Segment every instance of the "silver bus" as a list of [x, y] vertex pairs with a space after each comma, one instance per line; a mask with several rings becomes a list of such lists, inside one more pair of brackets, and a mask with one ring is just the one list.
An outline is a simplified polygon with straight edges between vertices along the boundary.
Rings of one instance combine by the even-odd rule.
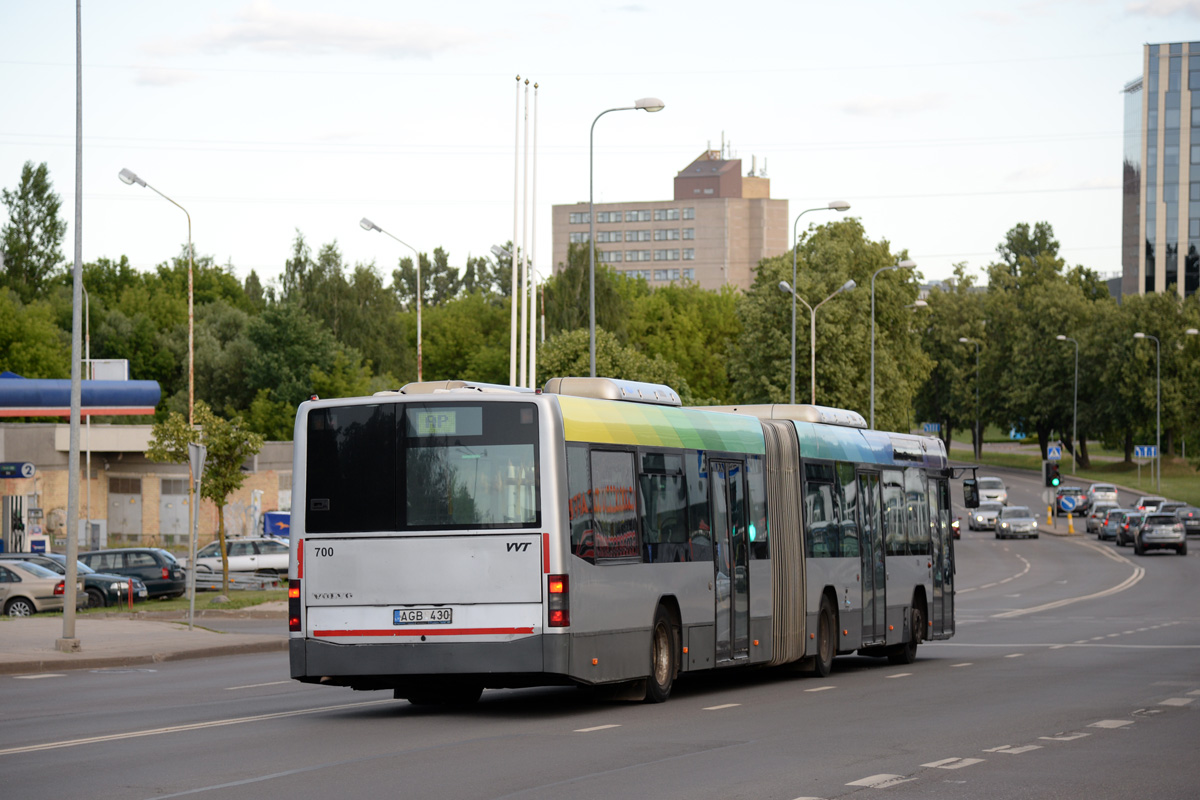
[[805, 405], [684, 408], [670, 387], [600, 378], [554, 378], [540, 392], [457, 381], [421, 383], [372, 397], [305, 401], [297, 411], [295, 438], [289, 596], [290, 672], [299, 681], [392, 692], [418, 705], [476, 702], [483, 689], [545, 685], [611, 685], [627, 697], [662, 702], [681, 673], [792, 664], [826, 676], [836, 655], [856, 652], [909, 664], [920, 641], [954, 634], [953, 563], [947, 457], [940, 439], [870, 430], [856, 412]]

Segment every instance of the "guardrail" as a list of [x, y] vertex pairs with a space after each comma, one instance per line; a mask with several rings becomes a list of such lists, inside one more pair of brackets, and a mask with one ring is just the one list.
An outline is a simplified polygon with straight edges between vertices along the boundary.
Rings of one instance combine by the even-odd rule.
[[[272, 574], [244, 573], [229, 573], [229, 590], [260, 590], [277, 587], [287, 580], [286, 576], [280, 576]], [[197, 591], [220, 591], [223, 587], [223, 572], [203, 572], [197, 571], [195, 581]]]

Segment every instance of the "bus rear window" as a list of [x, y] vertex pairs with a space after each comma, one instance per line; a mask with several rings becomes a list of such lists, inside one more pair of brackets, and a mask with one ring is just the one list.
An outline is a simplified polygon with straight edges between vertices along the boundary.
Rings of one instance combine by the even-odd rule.
[[410, 403], [326, 408], [310, 411], [308, 422], [306, 530], [316, 533], [535, 527], [540, 526], [537, 407], [530, 403]]

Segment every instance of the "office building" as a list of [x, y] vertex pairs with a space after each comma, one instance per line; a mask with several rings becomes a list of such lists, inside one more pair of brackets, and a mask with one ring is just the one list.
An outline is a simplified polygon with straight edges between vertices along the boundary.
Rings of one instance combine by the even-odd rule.
[[1183, 296], [1195, 294], [1200, 282], [1200, 88], [1200, 42], [1144, 45], [1142, 75], [1125, 85], [1125, 146], [1123, 174], [1122, 231], [1122, 294], [1162, 292], [1173, 286]]
[[[689, 279], [710, 290], [728, 283], [744, 289], [750, 288], [756, 268], [761, 259], [781, 254], [789, 250], [788, 201], [770, 198], [770, 180], [753, 168], [743, 176], [741, 159], [726, 159], [720, 150], [706, 151], [675, 176], [673, 200], [595, 204], [596, 261], [632, 277], [644, 277], [653, 287]], [[589, 203], [585, 202], [552, 206], [553, 260], [556, 272], [566, 262], [569, 244], [587, 244], [590, 230]]]

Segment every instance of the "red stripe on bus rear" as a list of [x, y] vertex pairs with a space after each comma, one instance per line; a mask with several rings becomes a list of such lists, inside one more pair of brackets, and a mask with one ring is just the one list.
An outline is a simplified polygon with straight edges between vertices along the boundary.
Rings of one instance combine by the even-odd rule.
[[550, 570], [549, 537], [549, 533], [545, 532], [542, 535], [543, 564], [544, 574], [549, 574]]
[[303, 579], [304, 557], [303, 558], [304, 550], [304, 540], [300, 539], [297, 543], [297, 579]]
[[366, 637], [389, 636], [441, 636], [464, 635], [495, 635], [530, 634], [534, 632], [531, 626], [521, 628], [474, 628], [452, 629], [407, 629], [403, 630], [387, 629], [373, 630], [369, 629], [347, 630], [314, 630], [312, 636], [317, 637]]

